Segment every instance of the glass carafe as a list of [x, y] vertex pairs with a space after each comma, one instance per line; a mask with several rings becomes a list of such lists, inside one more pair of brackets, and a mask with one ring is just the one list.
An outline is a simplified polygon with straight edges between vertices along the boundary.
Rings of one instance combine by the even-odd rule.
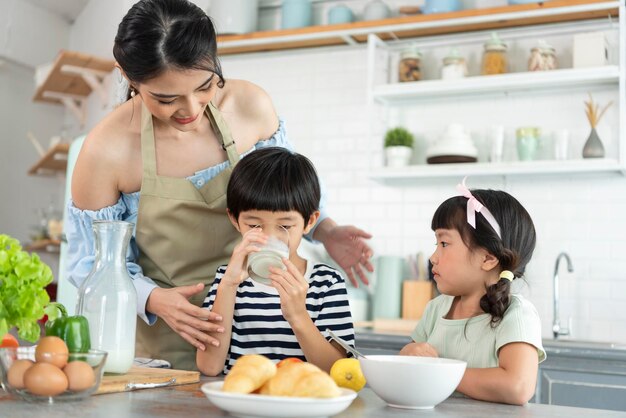
[[135, 344], [137, 301], [136, 291], [126, 268], [126, 254], [133, 228], [133, 223], [119, 221], [93, 221], [93, 227], [96, 243], [96, 250], [94, 266], [88, 277], [80, 288], [77, 313], [86, 317], [89, 323], [92, 348], [108, 351], [104, 372], [126, 373], [132, 365], [135, 354]]

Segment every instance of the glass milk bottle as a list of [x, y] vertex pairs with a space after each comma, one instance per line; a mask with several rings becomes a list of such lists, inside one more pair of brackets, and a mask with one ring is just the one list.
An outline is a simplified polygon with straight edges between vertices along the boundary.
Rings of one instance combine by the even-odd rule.
[[119, 221], [94, 221], [93, 226], [96, 242], [95, 262], [92, 270], [80, 289], [77, 310], [77, 314], [85, 316], [89, 323], [92, 348], [108, 351], [108, 355], [104, 368], [104, 372], [126, 373], [132, 365], [135, 354], [135, 345], [137, 298], [136, 291], [126, 268], [126, 254], [133, 228], [133, 223]]

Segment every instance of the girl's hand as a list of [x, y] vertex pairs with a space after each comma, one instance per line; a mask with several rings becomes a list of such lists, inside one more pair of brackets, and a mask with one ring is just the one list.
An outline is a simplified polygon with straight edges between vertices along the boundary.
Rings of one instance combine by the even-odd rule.
[[242, 240], [234, 249], [221, 283], [230, 285], [237, 286], [248, 277], [246, 268], [247, 258], [250, 253], [259, 251], [259, 247], [267, 243], [268, 237], [263, 233], [261, 228], [252, 228], [244, 234]]
[[292, 262], [285, 258], [281, 260], [287, 268], [287, 271], [274, 267], [270, 267], [270, 277], [272, 284], [277, 290], [280, 296], [281, 308], [284, 317], [290, 323], [302, 317], [309, 317], [306, 307], [306, 297], [309, 286], [307, 281]]
[[402, 348], [399, 354], [402, 355], [412, 356], [433, 357], [438, 357], [438, 353], [433, 346], [427, 343], [410, 343]]

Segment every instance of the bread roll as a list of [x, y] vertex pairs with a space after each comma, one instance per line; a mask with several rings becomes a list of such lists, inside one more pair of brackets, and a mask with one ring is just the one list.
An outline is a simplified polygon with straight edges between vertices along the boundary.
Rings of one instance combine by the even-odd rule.
[[291, 363], [283, 366], [277, 371], [276, 375], [267, 381], [261, 388], [259, 393], [265, 395], [276, 396], [307, 397], [326, 398], [335, 397], [340, 395], [340, 390], [330, 376], [314, 365], [310, 363]]
[[261, 355], [244, 355], [238, 359], [224, 380], [223, 391], [245, 394], [251, 393], [255, 391], [276, 374], [276, 365], [266, 357]]

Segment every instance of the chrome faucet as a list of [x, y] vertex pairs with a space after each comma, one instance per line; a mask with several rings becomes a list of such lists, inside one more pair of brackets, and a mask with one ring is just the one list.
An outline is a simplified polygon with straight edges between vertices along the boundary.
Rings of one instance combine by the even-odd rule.
[[561, 258], [565, 258], [567, 264], [568, 272], [573, 272], [573, 266], [570, 258], [568, 254], [564, 252], [562, 252], [557, 256], [553, 278], [553, 325], [552, 327], [554, 339], [556, 339], [560, 336], [565, 336], [570, 334], [570, 330], [567, 328], [562, 328], [560, 324], [559, 309], [559, 282], [558, 278], [559, 266]]

